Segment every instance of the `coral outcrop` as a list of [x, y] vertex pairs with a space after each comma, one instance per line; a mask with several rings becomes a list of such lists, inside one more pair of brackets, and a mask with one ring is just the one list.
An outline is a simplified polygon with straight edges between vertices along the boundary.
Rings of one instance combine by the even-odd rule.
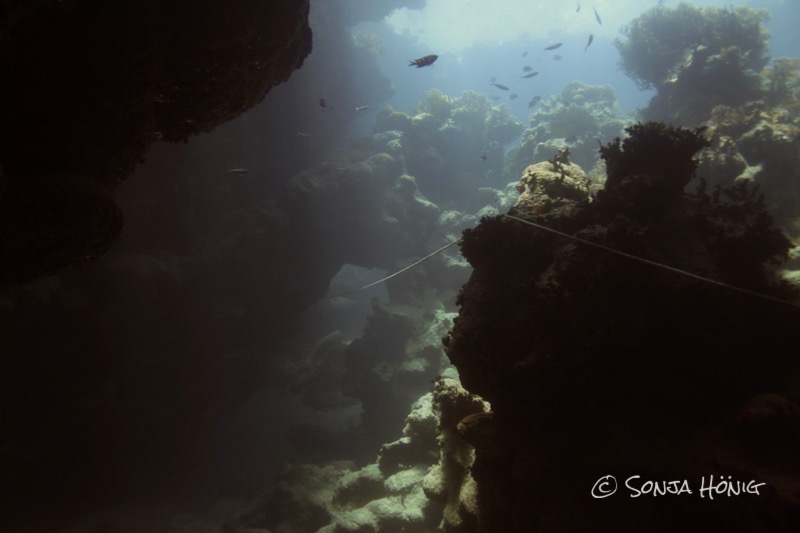
[[701, 170], [711, 183], [725, 185], [740, 181], [757, 184], [778, 224], [792, 237], [797, 238], [800, 234], [800, 156], [795, 146], [800, 138], [800, 119], [797, 112], [800, 108], [800, 72], [797, 60], [776, 60], [773, 66], [765, 70], [765, 79], [769, 81], [769, 89], [758, 99], [738, 107], [724, 106], [715, 107], [707, 124], [707, 131], [712, 143], [710, 148], [701, 154]]
[[401, 153], [408, 173], [414, 176], [426, 196], [443, 208], [465, 211], [477, 210], [481, 207], [474, 201], [474, 192], [480, 187], [499, 184], [502, 179], [503, 159], [503, 145], [512, 141], [522, 130], [522, 126], [505, 106], [492, 106], [486, 95], [469, 91], [456, 98], [450, 98], [434, 88], [424, 94], [418, 107], [411, 116], [386, 107], [377, 118], [375, 129], [376, 137], [385, 137], [390, 131], [397, 131], [393, 139], [393, 149]]
[[[569, 208], [536, 213], [525, 203], [518, 204], [515, 215], [628, 255], [624, 257], [502, 217], [485, 217], [475, 229], [465, 231], [462, 252], [475, 270], [459, 296], [460, 314], [444, 344], [465, 388], [492, 403], [493, 416], [485, 424], [490, 449], [475, 436], [476, 460], [471, 472], [478, 485], [478, 531], [673, 530], [686, 527], [743, 531], [792, 531], [800, 515], [795, 495], [800, 482], [800, 465], [788, 450], [800, 445], [797, 412], [800, 363], [795, 354], [798, 343], [796, 293], [777, 277], [774, 266], [785, 258], [790, 245], [773, 223], [762, 201], [745, 186], [683, 192], [697, 166], [692, 155], [706, 144], [701, 131], [687, 131], [649, 122], [628, 129], [630, 136], [605, 146], [602, 151], [609, 172], [606, 186], [594, 200], [579, 201]], [[701, 483], [713, 477], [738, 482], [765, 483], [758, 495], [700, 497]], [[686, 480], [693, 494], [634, 497], [625, 480], [640, 488], [645, 481]], [[611, 487], [608, 475], [614, 476], [616, 493], [597, 500], [592, 491]]]
[[647, 120], [661, 120], [688, 126], [697, 125], [708, 119], [712, 108], [717, 105], [739, 105], [756, 98], [760, 89], [759, 73], [769, 60], [767, 55], [769, 34], [762, 24], [768, 19], [768, 12], [745, 7], [727, 8], [701, 8], [682, 3], [674, 8], [657, 5], [635, 19], [622, 30], [622, 37], [614, 42], [620, 53], [619, 67], [643, 88], [654, 88], [657, 92], [647, 109], [643, 110], [643, 118]]
[[559, 94], [543, 101], [540, 108], [531, 115], [528, 128], [524, 131], [520, 144], [509, 151], [504, 174], [509, 179], [516, 179], [528, 164], [548, 160], [560, 150], [567, 148], [571, 151], [571, 160], [585, 169], [589, 169], [598, 161], [597, 141], [608, 142], [622, 134], [623, 128], [631, 122], [620, 114], [616, 100], [610, 87], [589, 85], [578, 81], [568, 84]]

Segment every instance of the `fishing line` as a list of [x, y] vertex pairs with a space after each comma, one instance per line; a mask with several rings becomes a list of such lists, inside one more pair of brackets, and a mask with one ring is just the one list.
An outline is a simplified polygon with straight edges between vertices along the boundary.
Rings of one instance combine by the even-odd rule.
[[541, 229], [568, 239], [612, 253], [632, 260], [637, 261], [688, 277], [707, 283], [715, 285], [763, 299], [795, 307], [800, 307], [800, 304], [774, 297], [758, 292], [731, 285], [709, 278], [704, 277], [693, 273], [627, 253], [578, 237], [511, 215], [502, 215], [508, 218]]
[[[767, 295], [762, 293], [732, 285], [683, 270], [634, 255], [597, 243], [556, 230], [540, 224], [511, 215], [504, 215], [504, 217], [557, 235], [577, 242], [609, 252], [628, 259], [646, 264], [688, 277], [693, 279], [766, 300], [794, 307], [800, 309], [800, 304]], [[461, 242], [464, 238], [460, 238], [447, 244], [407, 266], [383, 278], [356, 289], [328, 296], [322, 299], [331, 299], [349, 295], [369, 288], [391, 279], [400, 274], [435, 256], [450, 247]]]
[[432, 257], [442, 252], [448, 248], [462, 241], [463, 237], [451, 242], [413, 263], [383, 278], [353, 290], [325, 297], [324, 299], [330, 299], [349, 295], [374, 286], [390, 279], [410, 269]]

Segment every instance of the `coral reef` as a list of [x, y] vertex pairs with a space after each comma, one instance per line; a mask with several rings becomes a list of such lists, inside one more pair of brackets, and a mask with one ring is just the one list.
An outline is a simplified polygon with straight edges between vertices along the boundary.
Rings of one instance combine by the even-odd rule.
[[474, 449], [470, 437], [474, 436], [480, 420], [491, 417], [490, 406], [480, 398], [467, 392], [457, 380], [442, 377], [436, 380], [433, 392], [433, 404], [438, 417], [438, 429], [437, 440], [439, 448], [439, 462], [429, 469], [423, 482], [424, 493], [430, 500], [443, 503], [442, 520], [438, 528], [443, 531], [469, 531], [474, 529], [478, 521], [477, 486], [471, 472], [475, 458]]
[[768, 31], [763, 27], [769, 13], [744, 7], [703, 9], [681, 3], [677, 8], [656, 7], [641, 15], [623, 30], [623, 37], [617, 40], [621, 68], [643, 87], [654, 88], [657, 93], [640, 115], [645, 119], [661, 120], [684, 126], [706, 126], [711, 146], [701, 154], [701, 173], [711, 184], [728, 186], [741, 179], [758, 185], [775, 220], [793, 239], [800, 235], [799, 184], [800, 153], [794, 148], [800, 135], [800, 72], [797, 58], [777, 58], [768, 65]]
[[522, 131], [522, 126], [504, 106], [492, 106], [486, 95], [468, 91], [456, 98], [450, 98], [434, 88], [425, 93], [411, 116], [386, 107], [377, 118], [374, 139], [383, 138], [392, 130], [400, 132], [394, 138], [393, 149], [402, 154], [407, 174], [413, 176], [427, 197], [444, 209], [457, 209], [461, 211], [472, 211], [482, 207], [474, 198], [475, 191], [482, 186], [493, 185], [502, 178], [503, 160], [502, 146], [512, 141]]
[[[800, 482], [800, 466], [788, 450], [799, 445], [798, 405], [797, 306], [779, 302], [796, 300], [797, 294], [776, 275], [776, 264], [785, 258], [790, 244], [773, 224], [764, 204], [746, 185], [687, 193], [683, 190], [695, 171], [694, 152], [706, 144], [700, 133], [649, 123], [628, 129], [629, 138], [606, 145], [602, 152], [609, 172], [607, 186], [594, 200], [578, 201], [569, 208], [535, 214], [520, 203], [514, 213], [567, 234], [780, 300], [776, 302], [587, 246], [502, 217], [485, 217], [475, 229], [465, 231], [461, 250], [475, 270], [457, 299], [461, 310], [444, 345], [466, 389], [492, 403], [493, 416], [485, 421], [488, 449], [475, 435], [476, 460], [471, 472], [478, 486], [478, 530], [628, 530], [671, 531], [682, 527], [758, 531], [791, 531], [800, 516], [795, 494]], [[700, 481], [711, 476], [766, 483], [761, 494], [709, 499], [699, 496]], [[693, 495], [633, 498], [624, 481], [635, 474], [643, 480], [688, 480]], [[607, 474], [617, 477], [618, 492], [600, 500], [591, 497], [592, 487]]]
[[516, 179], [529, 164], [548, 160], [561, 149], [569, 148], [572, 161], [585, 169], [591, 168], [598, 160], [597, 141], [607, 142], [620, 135], [630, 120], [620, 116], [617, 103], [610, 87], [595, 86], [576, 81], [569, 84], [559, 94], [545, 100], [539, 109], [531, 115], [528, 128], [524, 131], [520, 144], [509, 151], [503, 175], [509, 179]]
[[515, 205], [512, 209], [512, 214], [517, 211], [536, 214], [548, 213], [566, 206], [573, 205], [587, 199], [589, 195], [589, 179], [580, 167], [568, 162], [558, 166], [550, 162], [537, 163], [528, 167], [517, 185], [516, 190], [520, 195]]
[[668, 121], [686, 126], [700, 124], [709, 117], [712, 108], [716, 105], [739, 105], [757, 97], [760, 89], [759, 73], [767, 63], [768, 33], [762, 24], [768, 19], [768, 12], [745, 7], [725, 8], [700, 8], [682, 3], [674, 8], [656, 6], [638, 17], [622, 30], [622, 36], [614, 42], [620, 53], [619, 67], [643, 88], [654, 88], [658, 92], [642, 115], [644, 119]]
[[789, 91], [781, 90], [784, 100], [775, 99], [775, 105], [767, 104], [768, 100], [761, 99], [736, 108], [725, 106], [716, 106], [708, 123], [707, 131], [712, 143], [710, 148], [701, 154], [700, 172], [714, 185], [727, 185], [739, 181], [746, 181], [757, 185], [763, 194], [771, 212], [780, 226], [790, 235], [796, 238], [800, 235], [800, 157], [795, 145], [800, 137], [800, 119], [791, 109], [799, 102]]
[[285, 467], [274, 490], [206, 518], [188, 515], [177, 518], [169, 531], [176, 533], [202, 527], [209, 531], [317, 531], [335, 533], [370, 531], [471, 531], [477, 523], [477, 487], [470, 473], [475, 456], [471, 442], [491, 450], [491, 439], [487, 439], [487, 423], [491, 418], [488, 404], [461, 388], [453, 369], [449, 368], [436, 379], [433, 391], [425, 393], [410, 407], [400, 439], [381, 445], [377, 460], [360, 467], [350, 461], [334, 461], [319, 465], [309, 464]]
[[382, 446], [377, 461], [360, 468], [347, 461], [332, 462], [321, 466], [313, 465], [289, 466], [282, 475], [275, 491], [256, 501], [252, 511], [232, 520], [229, 526], [267, 527], [275, 531], [321, 531], [325, 532], [386, 531], [412, 528], [416, 531], [435, 531], [443, 505], [427, 498], [423, 490], [423, 482], [427, 469], [436, 462], [436, 431], [438, 419], [433, 409], [433, 397], [429, 392], [416, 401], [407, 417], [402, 439]]

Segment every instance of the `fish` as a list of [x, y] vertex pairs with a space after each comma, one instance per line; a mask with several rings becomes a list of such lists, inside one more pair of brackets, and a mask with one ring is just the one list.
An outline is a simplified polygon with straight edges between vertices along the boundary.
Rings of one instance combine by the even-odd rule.
[[309, 133], [297, 131], [296, 134], [297, 137], [307, 140], [311, 139], [311, 134]]
[[504, 85], [492, 82], [491, 85], [492, 85], [501, 90], [508, 91], [509, 89], [510, 88]]
[[427, 55], [417, 59], [413, 60], [409, 60], [409, 66], [415, 66], [419, 68], [432, 65], [438, 58], [440, 56], [433, 54]]
[[593, 34], [590, 34], [588, 41], [585, 47], [584, 52], [586, 52], [587, 51], [589, 46], [592, 44], [593, 40]]
[[528, 108], [532, 108], [536, 105], [542, 101], [542, 97], [537, 95], [532, 98], [528, 105]]
[[518, 96], [518, 95], [513, 93], [508, 96], [509, 101], [510, 100], [514, 100], [519, 97]]
[[575, 12], [577, 13], [581, 11], [581, 6], [579, 2], [578, 1]]
[[355, 107], [355, 111], [359, 112], [362, 111], [369, 109], [369, 107], [368, 105], [364, 105], [362, 106], [357, 106]]
[[557, 54], [553, 56], [553, 58], [554, 60], [559, 61], [563, 58], [562, 57], [560, 54]]
[[533, 71], [535, 72], [531, 72], [521, 77], [523, 79], [533, 78], [534, 77], [538, 75], [540, 73], [537, 71]]
[[522, 57], [526, 57], [528, 55], [528, 51], [524, 51], [522, 54]]
[[481, 155], [480, 158], [483, 161], [485, 161], [489, 158], [488, 157], [485, 153]]
[[241, 174], [239, 175], [245, 174], [249, 174], [250, 170], [246, 168], [233, 168], [227, 170], [227, 173], [232, 174]]
[[533, 70], [531, 66], [527, 66], [527, 65], [523, 67], [523, 71], [526, 72], [531, 72]]
[[551, 51], [559, 48], [564, 44], [560, 42], [556, 43], [555, 43], [545, 48], [544, 47], [544, 51]]
[[326, 104], [326, 100], [324, 98], [320, 98], [319, 100], [319, 104], [323, 111], [324, 112], [325, 110], [330, 108], [331, 107]]
[[597, 8], [593, 8], [594, 13], [595, 17], [596, 20], [599, 25], [602, 25], [602, 20], [599, 14], [596, 9]]

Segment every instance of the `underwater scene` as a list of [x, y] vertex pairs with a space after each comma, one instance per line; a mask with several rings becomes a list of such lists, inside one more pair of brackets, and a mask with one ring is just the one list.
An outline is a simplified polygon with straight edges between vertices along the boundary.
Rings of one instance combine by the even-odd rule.
[[792, 532], [800, 530], [800, 25], [800, 2], [793, 0], [704, 1], [650, 0], [205, 0], [7, 0], [0, 12], [0, 304], [0, 473], [0, 531], [15, 533], [306, 533], [673, 531]]

